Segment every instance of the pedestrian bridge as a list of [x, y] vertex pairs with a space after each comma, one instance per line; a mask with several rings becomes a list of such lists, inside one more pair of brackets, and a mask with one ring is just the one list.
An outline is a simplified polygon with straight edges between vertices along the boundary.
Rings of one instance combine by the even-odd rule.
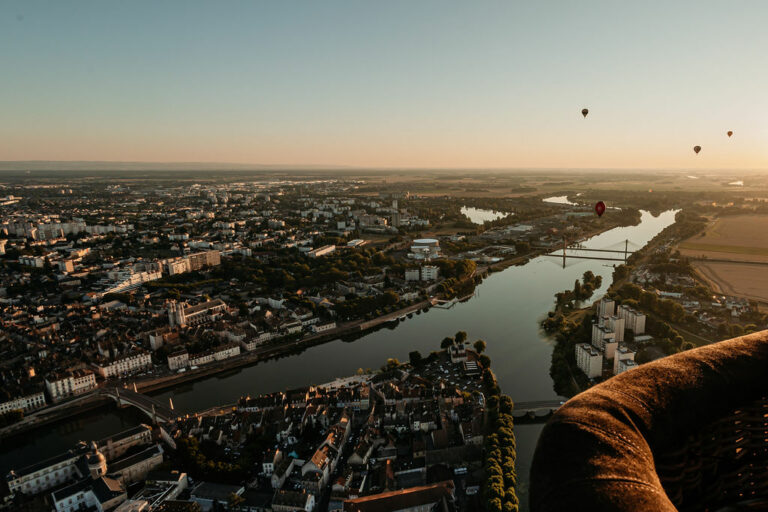
[[132, 406], [140, 410], [146, 415], [155, 423], [166, 423], [175, 420], [179, 415], [170, 407], [153, 398], [126, 388], [116, 387], [110, 387], [99, 390], [100, 395], [110, 398], [116, 402], [119, 407]]

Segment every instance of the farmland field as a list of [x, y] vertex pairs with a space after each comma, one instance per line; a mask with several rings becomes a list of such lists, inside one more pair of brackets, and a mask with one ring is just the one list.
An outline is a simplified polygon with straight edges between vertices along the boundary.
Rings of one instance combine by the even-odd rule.
[[701, 276], [712, 286], [714, 290], [722, 294], [742, 297], [763, 302], [768, 302], [768, 265], [760, 265], [741, 263], [696, 262], [694, 266]]
[[693, 263], [701, 278], [709, 282], [713, 289], [723, 294], [743, 297], [768, 303], [768, 235], [768, 215], [741, 215], [720, 218], [709, 224], [705, 231], [682, 242], [678, 247], [682, 255], [694, 258], [707, 258]]
[[768, 215], [740, 215], [738, 216], [722, 217], [711, 223], [703, 233], [692, 237], [679, 244], [680, 253], [688, 257], [735, 261], [751, 261], [768, 262]]

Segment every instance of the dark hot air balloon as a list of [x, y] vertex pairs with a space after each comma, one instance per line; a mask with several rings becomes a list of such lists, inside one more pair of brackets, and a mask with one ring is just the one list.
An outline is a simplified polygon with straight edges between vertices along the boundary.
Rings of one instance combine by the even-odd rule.
[[727, 134], [730, 139], [731, 135], [732, 137], [733, 131], [728, 131]]
[[602, 201], [598, 201], [595, 206], [595, 211], [600, 218], [605, 211], [606, 207], [604, 202]]
[[695, 145], [693, 149], [696, 154], [697, 154], [701, 151], [701, 147], [697, 145], [696, 147]]
[[586, 118], [587, 114], [588, 116], [589, 110], [587, 108], [583, 108], [581, 112], [584, 117]]

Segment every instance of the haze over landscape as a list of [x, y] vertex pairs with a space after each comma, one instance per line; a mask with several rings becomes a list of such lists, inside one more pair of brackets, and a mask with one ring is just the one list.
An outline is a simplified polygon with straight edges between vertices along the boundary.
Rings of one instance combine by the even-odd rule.
[[563, 0], [463, 2], [456, 0], [226, 0], [7, 0], [0, 5], [0, 433], [0, 512], [676, 512], [768, 510], [768, 71], [768, 2]]
[[[0, 84], [0, 108], [5, 122], [0, 127], [0, 160], [76, 160], [172, 162], [229, 162], [264, 165], [435, 168], [613, 168], [764, 169], [768, 160], [768, 98], [764, 93], [768, 70], [763, 64], [768, 37], [763, 25], [768, 6], [759, 0], [731, 3], [712, 1], [648, 2], [489, 2], [480, 7], [462, 2], [228, 2], [224, 5], [187, 1], [182, 9], [174, 2], [73, 2], [7, 1], [0, 6], [0, 66], [9, 71]], [[697, 143], [705, 148], [697, 159], [689, 149]], [[582, 106], [592, 109], [587, 121], [578, 114]], [[729, 141], [722, 137], [727, 129], [736, 133]]]

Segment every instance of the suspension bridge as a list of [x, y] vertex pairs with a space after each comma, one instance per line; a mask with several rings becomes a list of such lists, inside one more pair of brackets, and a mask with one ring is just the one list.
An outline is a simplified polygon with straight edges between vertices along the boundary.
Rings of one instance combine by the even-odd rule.
[[639, 250], [640, 246], [628, 240], [626, 240], [605, 248], [594, 248], [586, 247], [580, 242], [575, 242], [569, 243], [566, 238], [563, 238], [562, 247], [544, 255], [547, 256], [562, 259], [563, 268], [565, 268], [568, 259], [608, 261], [626, 263], [630, 255]]

